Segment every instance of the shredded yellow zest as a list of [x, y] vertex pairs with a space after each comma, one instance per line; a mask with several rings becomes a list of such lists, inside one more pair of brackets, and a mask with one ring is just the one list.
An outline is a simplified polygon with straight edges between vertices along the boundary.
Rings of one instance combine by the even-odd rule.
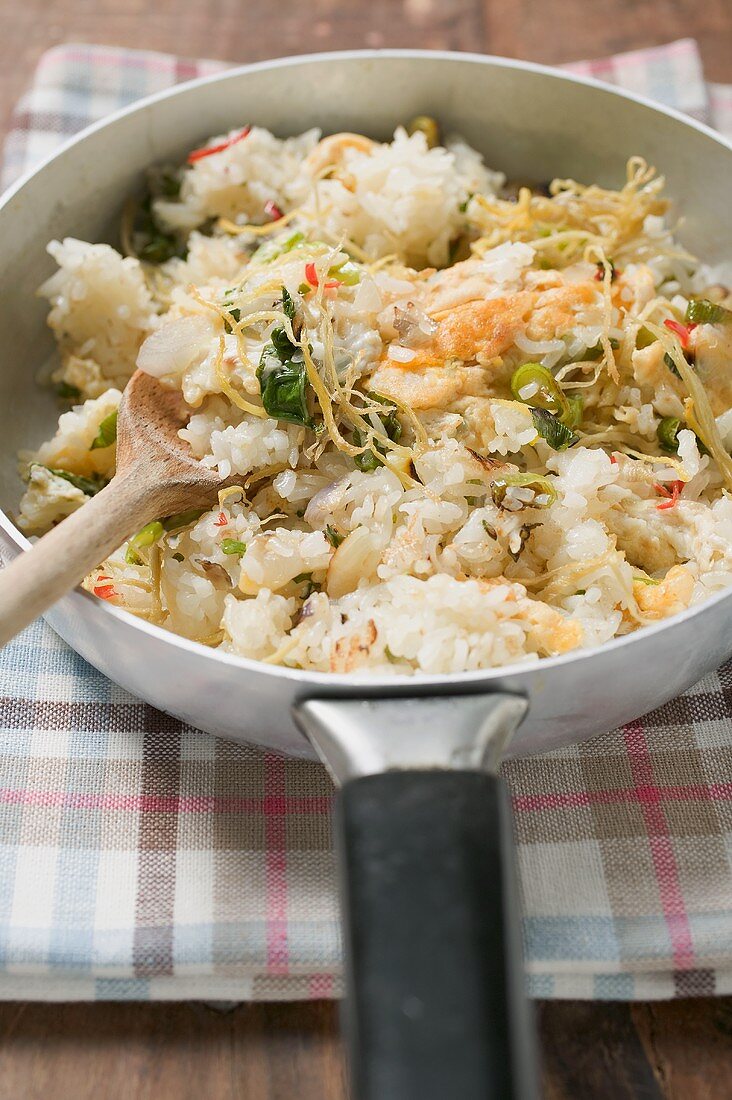
[[260, 225], [249, 224], [241, 225], [223, 217], [217, 220], [217, 228], [232, 235], [239, 235], [246, 234], [258, 236], [265, 236], [277, 231], [285, 226], [300, 214], [300, 209], [293, 209], [274, 221]]
[[703, 384], [684, 356], [678, 340], [666, 328], [646, 320], [646, 326], [657, 338], [673, 361], [690, 395], [698, 434], [714, 459], [728, 489], [732, 492], [732, 458], [727, 451], [722, 440]]
[[[690, 481], [690, 473], [676, 455], [664, 453], [654, 433], [664, 405], [649, 395], [657, 359], [635, 360], [636, 351], [650, 346], [649, 333], [673, 361], [681, 380], [670, 380], [667, 395], [672, 411], [683, 401], [684, 420], [709, 450], [728, 490], [732, 491], [732, 458], [726, 450], [700, 377], [689, 364], [678, 340], [663, 324], [677, 305], [657, 289], [654, 272], [629, 272], [626, 283], [616, 281], [626, 267], [664, 258], [684, 263], [692, 260], [661, 222], [669, 204], [662, 194], [665, 180], [637, 156], [628, 162], [625, 182], [617, 191], [568, 179], [554, 180], [546, 196], [522, 186], [515, 201], [479, 194], [468, 200], [465, 220], [467, 227], [458, 241], [478, 258], [505, 242], [525, 242], [536, 252], [533, 270], [522, 286], [554, 289], [593, 278], [581, 265], [596, 264], [597, 293], [585, 294], [592, 306], [573, 329], [571, 322], [546, 326], [547, 358], [541, 358], [560, 390], [581, 399], [581, 423], [572, 428], [582, 445], [618, 452], [623, 495], [636, 482], [638, 509], [626, 502], [617, 508], [635, 519], [655, 502], [640, 483]], [[527, 361], [521, 340], [502, 346], [500, 356], [450, 358], [422, 359], [450, 371], [485, 368], [485, 386], [458, 392], [465, 395], [433, 409], [416, 404], [427, 412], [462, 416], [461, 427], [435, 428], [432, 437], [408, 402], [393, 398], [385, 381], [383, 396], [370, 391], [368, 374], [375, 371], [369, 332], [357, 352], [345, 347], [353, 300], [346, 289], [359, 277], [325, 288], [348, 254], [360, 264], [360, 279], [384, 272], [413, 286], [416, 305], [428, 300], [433, 287], [456, 289], [430, 268], [419, 273], [404, 266], [397, 252], [377, 258], [343, 234], [335, 235], [322, 225], [316, 192], [314, 210], [294, 209], [263, 225], [240, 224], [221, 216], [215, 229], [234, 237], [271, 238], [295, 221], [306, 237], [288, 249], [293, 234], [282, 236], [283, 250], [277, 255], [277, 239], [247, 258], [256, 242], [238, 242], [236, 248], [243, 261], [227, 287], [212, 277], [213, 288], [188, 287], [186, 292], [199, 307], [217, 318], [214, 372], [220, 392], [242, 413], [265, 420], [269, 415], [257, 398], [251, 401], [234, 385], [225, 359], [228, 332], [235, 338], [238, 358], [253, 375], [256, 369], [248, 355], [266, 365], [274, 347], [286, 363], [302, 364], [307, 382], [308, 415], [298, 436], [290, 436], [303, 453], [299, 472], [321, 473], [314, 465], [328, 447], [354, 459], [372, 452], [406, 490], [417, 489], [425, 498], [441, 499], [416, 478], [415, 463], [443, 429], [463, 442], [472, 426], [465, 404], [486, 398], [527, 410], [524, 402], [508, 401], [511, 373]], [[634, 584], [660, 582], [628, 564], [620, 533], [612, 538], [613, 548], [592, 560], [548, 569], [540, 556], [547, 553], [538, 539], [522, 561], [536, 557], [534, 576], [510, 576], [523, 566], [504, 562], [505, 581], [524, 586], [533, 597], [565, 614], [564, 602], [589, 580], [611, 580], [620, 593], [613, 608], [623, 616], [625, 630], [654, 621], [659, 612], [645, 613], [650, 603], [637, 600]], [[219, 491], [218, 508], [241, 503], [259, 514], [261, 526], [279, 520], [291, 521], [296, 531], [304, 509], [279, 512], [272, 479], [293, 466], [285, 461], [251, 470], [239, 484]], [[166, 619], [160, 576], [167, 535], [146, 554], [150, 580], [121, 577], [113, 583], [150, 593], [150, 607], [134, 612], [157, 623]], [[504, 462], [496, 457], [496, 468], [545, 477], [544, 446], [537, 436]], [[497, 474], [472, 451], [480, 470], [470, 480], [480, 487], [465, 498], [469, 505], [499, 506], [490, 489]], [[158, 302], [167, 301], [166, 273], [153, 268], [145, 273]], [[133, 255], [134, 208], [125, 209], [121, 234], [125, 254]], [[295, 628], [265, 663], [283, 664], [298, 642]], [[384, 278], [376, 283], [382, 301], [404, 305], [399, 295]], [[382, 352], [393, 332], [375, 307]], [[262, 586], [243, 574], [237, 595], [254, 595]], [[449, 320], [459, 307], [425, 311], [434, 322]], [[397, 442], [389, 438], [394, 410], [406, 439]], [[225, 634], [220, 629], [200, 639], [204, 645], [218, 645]], [[333, 163], [314, 171], [314, 181], [333, 173]], [[640, 401], [623, 395], [629, 388], [644, 389]], [[294, 325], [285, 286], [297, 305]], [[294, 351], [289, 355], [281, 331], [273, 338], [273, 329], [283, 330]], [[550, 348], [558, 340], [565, 340], [568, 353]], [[303, 417], [287, 408], [280, 419]], [[400, 243], [384, 230], [390, 249]], [[535, 339], [537, 357], [542, 355], [542, 339]], [[666, 390], [660, 374], [657, 392]], [[318, 279], [306, 268], [314, 264]], [[449, 292], [440, 303], [454, 301]]]
[[215, 371], [217, 379], [222, 391], [237, 408], [261, 419], [267, 419], [267, 414], [263, 407], [254, 405], [241, 396], [231, 385], [227, 377], [224, 365], [225, 342], [223, 334], [219, 338], [219, 345], [215, 363]]

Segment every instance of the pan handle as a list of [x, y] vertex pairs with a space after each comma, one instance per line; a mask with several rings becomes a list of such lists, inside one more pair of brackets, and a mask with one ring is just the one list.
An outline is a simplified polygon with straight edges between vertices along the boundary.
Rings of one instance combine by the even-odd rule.
[[[455, 754], [454, 729], [465, 716], [466, 701], [426, 699], [413, 704], [438, 704], [453, 703], [453, 736], [443, 728], [442, 746], [452, 744], [453, 752], [434, 766], [409, 767], [410, 750], [398, 709], [390, 723], [387, 701], [372, 704], [366, 723], [353, 701], [303, 703], [299, 721], [342, 782], [337, 809], [343, 899], [347, 990], [346, 1023], [354, 1100], [530, 1100], [537, 1094], [534, 1029], [524, 993], [510, 808], [501, 779], [477, 767], [466, 751], [467, 740]], [[384, 741], [393, 755], [395, 742], [400, 743], [408, 764], [380, 771], [374, 749]], [[364, 727], [372, 731], [370, 761], [354, 742]], [[432, 721], [418, 731], [412, 721], [413, 732], [429, 742]], [[334, 736], [334, 716], [341, 710], [341, 735]], [[483, 736], [480, 751], [485, 760], [492, 740]], [[346, 767], [337, 753], [355, 753]], [[428, 717], [419, 705], [411, 718]], [[498, 717], [492, 733], [507, 724]], [[325, 711], [329, 736], [323, 735]], [[404, 708], [404, 700], [389, 705]]]

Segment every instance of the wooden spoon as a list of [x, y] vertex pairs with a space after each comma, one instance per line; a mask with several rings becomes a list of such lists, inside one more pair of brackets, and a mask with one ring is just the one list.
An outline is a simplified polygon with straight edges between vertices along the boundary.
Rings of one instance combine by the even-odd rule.
[[7, 642], [76, 585], [146, 523], [192, 508], [211, 506], [218, 491], [230, 483], [195, 459], [177, 433], [186, 418], [180, 393], [164, 388], [156, 379], [138, 370], [127, 385], [119, 409], [117, 428], [117, 472], [109, 484], [0, 572], [0, 647]]

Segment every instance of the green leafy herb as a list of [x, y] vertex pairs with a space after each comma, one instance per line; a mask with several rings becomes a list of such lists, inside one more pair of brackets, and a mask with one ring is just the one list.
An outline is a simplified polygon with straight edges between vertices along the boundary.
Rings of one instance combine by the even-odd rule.
[[548, 444], [553, 450], [562, 451], [577, 443], [580, 439], [573, 431], [556, 416], [544, 408], [532, 408], [532, 419], [537, 432]]
[[[86, 477], [74, 474], [62, 469], [41, 466], [55, 476], [63, 479], [71, 484], [85, 494], [90, 497], [95, 495], [108, 484], [108, 480], [98, 475], [94, 475], [91, 477]], [[33, 465], [42, 465], [34, 463]]]
[[164, 532], [163, 524], [159, 521], [153, 521], [142, 528], [129, 542], [125, 557], [126, 563], [132, 565], [140, 565], [144, 563], [138, 552], [139, 550], [150, 547], [158, 541], [162, 536]]
[[401, 659], [394, 655], [388, 646], [384, 646], [384, 654], [387, 660], [391, 663], [396, 663]]
[[148, 197], [139, 207], [133, 223], [132, 236], [133, 246], [139, 259], [150, 264], [158, 265], [175, 258], [184, 259], [187, 254], [187, 247], [183, 238], [176, 233], [169, 232], [160, 225], [156, 218], [152, 204], [152, 200]]
[[118, 412], [115, 410], [101, 421], [98, 428], [98, 432], [91, 445], [90, 450], [107, 448], [116, 442], [117, 434], [117, 426]]
[[166, 517], [161, 521], [166, 532], [174, 531], [194, 523], [205, 513], [206, 509], [189, 509], [189, 510]]
[[659, 580], [646, 575], [633, 575], [633, 581], [636, 582], [641, 583], [647, 586], [656, 586], [660, 584]]
[[81, 396], [81, 391], [79, 388], [64, 381], [61, 381], [55, 385], [55, 391], [58, 396], [63, 399], [74, 399]]
[[184, 258], [181, 254], [182, 249], [176, 238], [170, 235], [159, 232], [149, 234], [149, 239], [137, 249], [138, 259], [156, 265], [162, 264], [174, 258]]
[[171, 230], [158, 219], [155, 210], [155, 199], [162, 199], [169, 202], [179, 199], [183, 173], [182, 169], [169, 166], [156, 166], [147, 172], [147, 191], [136, 208], [132, 221], [131, 230], [132, 247], [137, 256], [145, 262], [158, 265], [176, 257], [184, 259], [187, 254], [186, 237], [184, 233]]
[[[257, 372], [264, 410], [274, 418], [313, 428], [308, 406], [308, 385], [307, 372], [301, 348], [291, 340], [283, 326], [277, 326], [272, 330], [269, 343], [263, 350]], [[283, 310], [294, 328], [296, 317], [295, 303], [284, 286], [282, 292]]]
[[[402, 431], [401, 423], [398, 418], [396, 408], [389, 398], [375, 392], [370, 392], [366, 395], [373, 401], [389, 407], [389, 412], [379, 415], [387, 436], [392, 442], [398, 442], [401, 437]], [[358, 469], [364, 472], [371, 472], [383, 464], [381, 457], [385, 452], [384, 444], [375, 443], [376, 450], [370, 449], [354, 456], [354, 460]], [[364, 446], [367, 438], [357, 429], [354, 433], [354, 443], [358, 446]]]
[[174, 560], [178, 562], [182, 562], [185, 560], [183, 555], [177, 552], [172, 555], [173, 559]]
[[704, 324], [727, 323], [732, 322], [732, 311], [717, 303], [714, 303], [707, 299], [691, 299], [688, 304], [684, 320], [689, 324]]
[[309, 414], [307, 396], [307, 375], [304, 362], [292, 362], [279, 365], [273, 369], [267, 369], [265, 358], [256, 372], [260, 382], [262, 401], [265, 410], [271, 417], [312, 428], [312, 421]]
[[482, 520], [482, 524], [485, 531], [492, 540], [497, 540], [498, 536], [496, 529], [490, 524], [486, 520]]
[[242, 541], [231, 538], [224, 538], [221, 542], [221, 548], [224, 554], [240, 556], [244, 554], [246, 550], [246, 544]]
[[326, 525], [325, 530], [325, 537], [334, 549], [338, 548], [344, 540], [344, 536], [338, 532], [336, 528], [330, 525]]
[[672, 356], [668, 352], [664, 356], [664, 363], [668, 368], [677, 378], [681, 378], [681, 375]]
[[296, 307], [293, 299], [286, 286], [282, 286], [282, 298], [283, 310], [293, 326], [294, 326], [296, 318]]
[[184, 170], [178, 166], [166, 165], [151, 166], [147, 171], [147, 181], [149, 194], [155, 198], [164, 198], [170, 200], [175, 200], [179, 198], [184, 174]]
[[293, 582], [297, 584], [304, 583], [311, 580], [312, 576], [312, 572], [308, 572], [299, 574], [293, 578]]

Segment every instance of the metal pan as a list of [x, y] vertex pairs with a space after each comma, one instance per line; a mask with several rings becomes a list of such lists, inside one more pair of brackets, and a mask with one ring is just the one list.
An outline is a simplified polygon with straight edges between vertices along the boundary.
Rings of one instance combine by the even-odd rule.
[[[544, 750], [627, 722], [685, 689], [732, 653], [732, 592], [598, 650], [483, 673], [390, 679], [321, 675], [265, 666], [189, 643], [77, 591], [53, 608], [48, 621], [84, 658], [136, 695], [205, 731], [301, 756], [319, 753], [340, 786], [339, 807], [349, 998], [349, 1032], [356, 1100], [437, 1100], [534, 1096], [533, 1039], [523, 996], [507, 805], [496, 770], [502, 754]], [[0, 380], [0, 500], [9, 511], [18, 503], [15, 451], [47, 436], [57, 410], [33, 383], [40, 360], [53, 351], [34, 289], [52, 269], [43, 249], [50, 238], [66, 235], [112, 241], [118, 212], [145, 165], [180, 157], [201, 139], [251, 119], [284, 135], [318, 124], [325, 130], [360, 130], [381, 138], [415, 113], [432, 113], [486, 154], [487, 162], [515, 178], [579, 177], [617, 186], [627, 157], [638, 152], [660, 167], [686, 216], [684, 242], [710, 261], [721, 260], [732, 242], [731, 145], [702, 126], [629, 95], [532, 65], [469, 55], [386, 51], [323, 55], [249, 66], [153, 97], [92, 128], [5, 195], [0, 205], [3, 262], [0, 271], [0, 319], [4, 334]], [[29, 546], [10, 520], [0, 513], [0, 550], [7, 560]]]

